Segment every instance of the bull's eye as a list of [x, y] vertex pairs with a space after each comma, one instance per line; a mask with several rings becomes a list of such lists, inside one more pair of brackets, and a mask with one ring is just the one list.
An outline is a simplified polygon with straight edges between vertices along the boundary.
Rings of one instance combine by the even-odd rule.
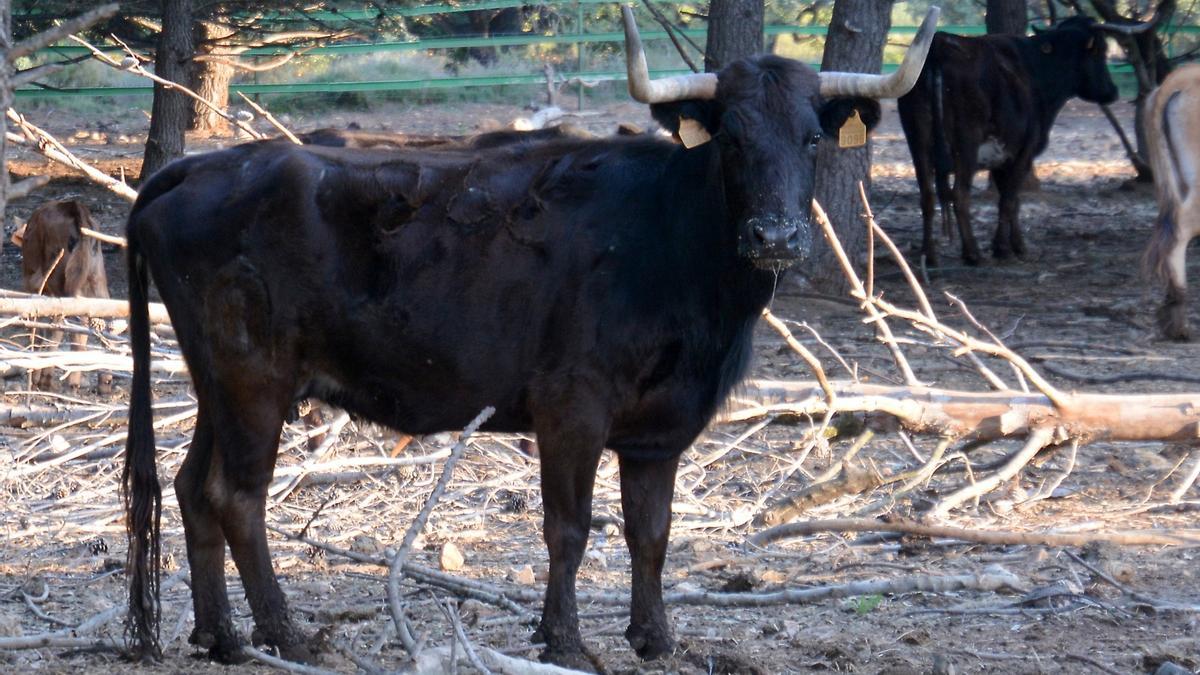
[[819, 144], [823, 137], [823, 134], [820, 132], [813, 132], [807, 137], [805, 141], [808, 146], [815, 148]]

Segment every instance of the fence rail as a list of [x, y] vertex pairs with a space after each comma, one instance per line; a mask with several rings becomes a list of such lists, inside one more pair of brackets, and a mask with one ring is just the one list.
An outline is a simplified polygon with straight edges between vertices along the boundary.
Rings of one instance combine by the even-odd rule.
[[[430, 51], [485, 47], [556, 46], [574, 46], [581, 51], [592, 45], [619, 43], [625, 40], [622, 31], [578, 31], [553, 34], [525, 34], [482, 37], [451, 37], [404, 41], [342, 43], [306, 48], [302, 54], [341, 56], [384, 53]], [[230, 86], [231, 91], [249, 94], [278, 94], [410, 91], [536, 84], [546, 81], [543, 74], [510, 72], [489, 75], [391, 80], [277, 83], [235, 83]], [[22, 99], [71, 97], [148, 96], [154, 89], [149, 86], [60, 87], [28, 87], [16, 90], [15, 96]], [[459, 5], [439, 4], [389, 10], [387, 15], [408, 17], [435, 14], [523, 7], [523, 0], [485, 0], [481, 2]], [[306, 12], [305, 17], [323, 21], [373, 21], [379, 13], [372, 10]], [[824, 37], [826, 26], [770, 25], [764, 28], [764, 38], [790, 34], [809, 37]], [[561, 76], [592, 81], [624, 80], [624, 72], [590, 71], [583, 69], [581, 60], [577, 60], [575, 72], [562, 71]], [[62, 57], [78, 57], [88, 54], [87, 48], [74, 45], [61, 45], [48, 48], [43, 52]], [[947, 25], [940, 30], [965, 35], [977, 35], [986, 33], [983, 25]], [[1124, 89], [1132, 78], [1131, 66], [1120, 64], [1109, 67], [1113, 76]], [[610, 4], [613, 0], [566, 0], [544, 4], [565, 8], [580, 8], [584, 5]], [[289, 51], [287, 46], [268, 46], [245, 51], [246, 56], [275, 56]], [[705, 28], [684, 28], [677, 31], [695, 40], [703, 40], [707, 33]], [[916, 32], [917, 26], [893, 26], [889, 36], [908, 36]], [[670, 36], [663, 30], [649, 30], [642, 34], [645, 41], [664, 40]], [[1200, 26], [1171, 26], [1171, 34], [1199, 34]], [[655, 74], [675, 74], [684, 71], [663, 69]], [[104, 48], [117, 53], [118, 48]]]

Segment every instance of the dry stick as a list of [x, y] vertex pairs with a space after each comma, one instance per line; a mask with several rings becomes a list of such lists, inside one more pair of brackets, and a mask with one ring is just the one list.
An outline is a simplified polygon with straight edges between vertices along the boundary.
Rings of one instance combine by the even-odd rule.
[[279, 122], [272, 114], [248, 97], [243, 93], [239, 91], [238, 94], [250, 107], [284, 135], [288, 139], [293, 143], [299, 145], [303, 145], [302, 141], [293, 133]]
[[438, 602], [439, 607], [452, 625], [455, 636], [463, 648], [471, 665], [485, 675], [491, 675], [491, 671], [484, 665], [467, 636], [457, 609], [452, 600], [447, 598], [445, 603]]
[[[868, 223], [872, 234], [871, 241], [877, 236], [886, 246], [903, 275], [906, 279], [923, 313], [931, 320], [936, 322], [937, 318], [924, 290], [905, 258], [889, 235], [878, 225], [873, 216], [862, 182], [859, 183], [860, 197], [865, 207], [865, 217]], [[997, 390], [1005, 390], [1009, 388], [999, 377], [982, 363], [974, 353], [967, 354], [978, 371], [991, 386]]]
[[[686, 52], [683, 46], [679, 41], [677, 35], [677, 29], [655, 5], [653, 0], [643, 0], [643, 3], [651, 13], [657, 22], [663, 27], [679, 55], [694, 74], [701, 71]], [[704, 55], [705, 50], [701, 49], [687, 36], [683, 35], [684, 39], [694, 48], [700, 53]]]
[[[0, 297], [0, 315], [14, 315], [25, 318], [71, 316], [87, 316], [107, 319], [114, 318], [127, 318], [129, 314], [129, 305], [127, 300], [92, 298], [52, 298], [23, 293], [9, 292]], [[170, 324], [170, 318], [163, 303], [149, 303], [150, 321], [154, 324]]]
[[1185, 605], [1145, 595], [1137, 592], [1116, 580], [1110, 575], [1089, 563], [1073, 552], [1068, 550], [1063, 552], [1074, 561], [1087, 569], [1098, 577], [1137, 601], [1149, 605], [1157, 610], [1168, 609], [1195, 612], [1200, 610], [1200, 606], [1194, 605]]
[[122, 181], [113, 178], [93, 167], [76, 156], [47, 132], [27, 121], [10, 107], [6, 112], [7, 116], [23, 133], [25, 141], [46, 157], [71, 167], [85, 174], [89, 179], [102, 185], [131, 202], [135, 200], [138, 192]]
[[1140, 156], [1133, 147], [1124, 131], [1122, 126], [1108, 105], [1100, 104], [1099, 107], [1118, 135], [1126, 153], [1127, 157], [1139, 175], [1144, 175], [1150, 173], [1150, 168], [1147, 164], [1145, 159]]
[[280, 670], [301, 675], [337, 675], [336, 671], [329, 670], [290, 661], [268, 654], [250, 645], [242, 645], [242, 653], [254, 660]]
[[351, 421], [348, 413], [342, 411], [334, 421], [327, 425], [327, 434], [320, 444], [299, 467], [288, 467], [294, 471], [291, 477], [285, 478], [279, 472], [275, 473], [276, 480], [268, 489], [268, 495], [272, 501], [272, 505], [282, 502], [295, 490], [312, 470], [312, 465], [316, 463], [335, 446], [339, 439], [342, 429]]
[[80, 228], [82, 234], [96, 239], [103, 242], [119, 246], [119, 247], [126, 248], [128, 244], [126, 239], [120, 236], [110, 235], [85, 227]]
[[767, 307], [762, 310], [762, 318], [782, 336], [787, 344], [805, 360], [817, 379], [826, 395], [826, 400], [831, 408], [835, 406], [835, 393], [829, 383], [822, 365], [815, 355], [796, 339], [786, 324], [775, 316]]
[[138, 75], [159, 84], [168, 89], [174, 89], [211, 109], [219, 115], [255, 139], [263, 139], [263, 135], [245, 123], [226, 112], [210, 100], [198, 94], [194, 91], [178, 83], [168, 80], [148, 71], [141, 65], [138, 57], [130, 48], [118, 39], [128, 54], [127, 58], [122, 61], [117, 61], [83, 39], [73, 35], [69, 39], [88, 49], [95, 59], [113, 68]]
[[913, 372], [889, 327], [884, 316], [876, 309], [873, 299], [866, 295], [865, 290], [846, 254], [826, 213], [819, 203], [814, 198], [812, 207], [829, 243], [837, 258], [847, 279], [852, 284], [852, 295], [860, 300], [871, 321], [876, 324], [883, 341], [887, 346], [903, 375], [905, 382], [910, 385], [918, 385], [919, 381]]
[[420, 646], [409, 631], [399, 587], [399, 581], [409, 552], [416, 537], [424, 528], [433, 508], [449, 481], [454, 468], [466, 447], [470, 438], [482, 424], [494, 414], [495, 408], [487, 405], [465, 428], [446, 461], [441, 476], [415, 519], [406, 532], [399, 548], [394, 554], [388, 567], [387, 590], [389, 609], [396, 629], [406, 650], [411, 657], [416, 657], [420, 650]]
[[1194, 458], [1193, 466], [1187, 475], [1176, 489], [1171, 492], [1168, 503], [1175, 504], [1179, 503], [1187, 492], [1195, 483], [1200, 475], [1200, 451], [1192, 449], [1190, 453]]
[[[975, 318], [973, 314], [964, 302], [946, 290], [945, 294], [948, 299], [959, 308], [960, 311], [969, 322], [986, 335], [996, 344], [1003, 345], [1002, 341], [990, 329]], [[1021, 371], [1016, 365], [1010, 361], [1009, 364], [1013, 370], [1017, 378], [1022, 391], [1028, 392], [1029, 390], [1026, 380]], [[978, 362], [978, 357], [968, 350], [967, 355], [971, 356], [974, 361]]]
[[[111, 607], [96, 614], [74, 627], [44, 634], [13, 637], [0, 637], [0, 650], [36, 649], [41, 648], [98, 648], [107, 649], [111, 648], [122, 649], [122, 644], [112, 640], [82, 637], [127, 612], [128, 608], [122, 604]], [[186, 564], [162, 584], [161, 592], [165, 593], [170, 590], [182, 580], [188, 568]]]
[[932, 508], [931, 513], [934, 517], [944, 517], [949, 510], [969, 500], [976, 498], [993, 489], [1014, 476], [1042, 449], [1052, 442], [1056, 434], [1056, 429], [1052, 427], [1038, 427], [1031, 431], [1024, 446], [1016, 453], [998, 470], [974, 483], [963, 487], [943, 498]]
[[789, 523], [758, 532], [747, 539], [749, 544], [760, 548], [781, 540], [828, 532], [890, 532], [929, 537], [947, 538], [990, 545], [1038, 545], [1064, 547], [1080, 547], [1097, 541], [1125, 545], [1170, 546], [1200, 546], [1200, 530], [1165, 530], [1161, 532], [1123, 531], [1078, 533], [989, 531], [941, 525], [931, 525], [909, 521], [883, 521], [872, 519], [851, 518], [820, 520]]
[[1080, 443], [1079, 439], [1072, 439], [1068, 456], [1062, 469], [1054, 476], [1041, 484], [1035, 493], [1021, 504], [1031, 504], [1035, 502], [1050, 498], [1074, 469]]
[[61, 261], [66, 251], [66, 247], [60, 249], [52, 263], [42, 279], [37, 292], [37, 295], [44, 295], [45, 288], [50, 278]]

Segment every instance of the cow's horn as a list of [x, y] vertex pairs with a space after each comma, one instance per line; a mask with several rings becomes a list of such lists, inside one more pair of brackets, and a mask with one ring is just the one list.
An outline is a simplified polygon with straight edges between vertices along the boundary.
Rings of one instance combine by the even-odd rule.
[[650, 104], [693, 99], [712, 99], [715, 95], [717, 84], [717, 76], [713, 73], [702, 73], [651, 80], [649, 74], [644, 52], [632, 10], [627, 6], [621, 7], [625, 33], [628, 85], [631, 96], [637, 101]]
[[856, 96], [870, 98], [897, 98], [907, 93], [915, 83], [921, 72], [935, 32], [940, 9], [933, 5], [929, 10], [905, 56], [898, 69], [890, 75], [879, 75], [838, 72], [820, 72], [820, 92], [824, 97], [847, 96]]

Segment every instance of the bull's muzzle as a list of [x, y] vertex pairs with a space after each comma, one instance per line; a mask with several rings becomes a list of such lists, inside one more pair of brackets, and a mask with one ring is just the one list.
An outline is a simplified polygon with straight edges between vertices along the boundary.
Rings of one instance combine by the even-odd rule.
[[781, 267], [807, 259], [811, 253], [813, 240], [813, 227], [811, 222], [801, 218], [774, 216], [756, 216], [746, 220], [742, 254], [761, 267]]

